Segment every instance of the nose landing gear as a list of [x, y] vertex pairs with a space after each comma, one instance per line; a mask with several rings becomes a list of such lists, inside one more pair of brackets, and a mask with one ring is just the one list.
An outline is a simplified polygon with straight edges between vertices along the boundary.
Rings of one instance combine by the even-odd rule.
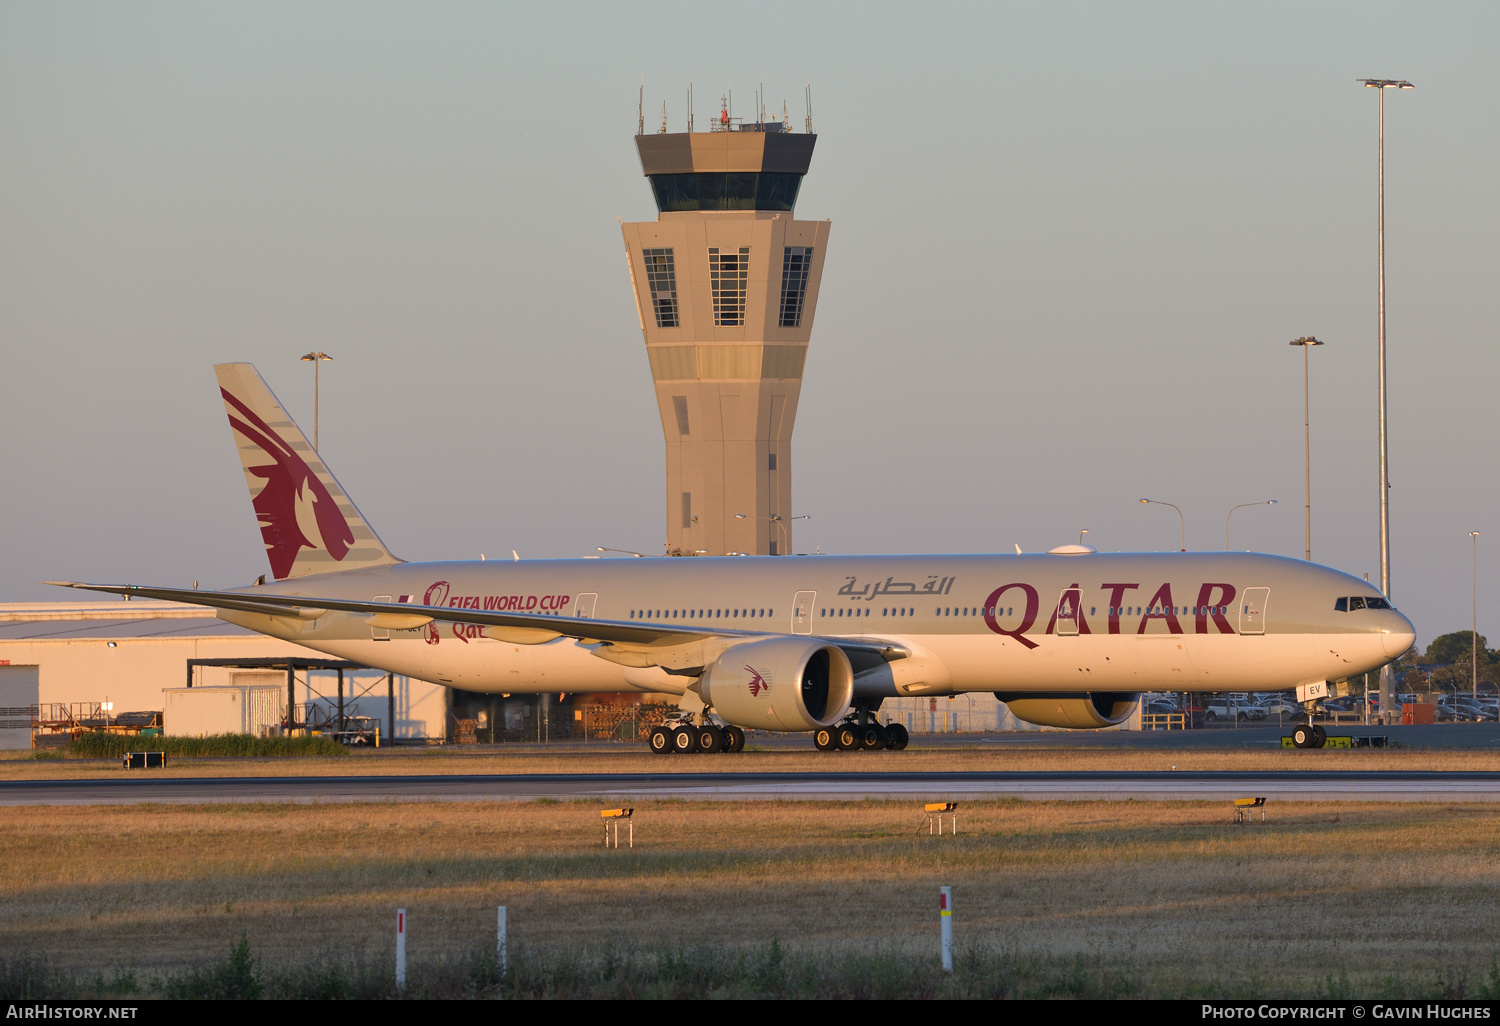
[[1292, 733], [1293, 743], [1297, 748], [1308, 749], [1323, 748], [1327, 740], [1327, 734], [1324, 726], [1309, 724], [1299, 724]]

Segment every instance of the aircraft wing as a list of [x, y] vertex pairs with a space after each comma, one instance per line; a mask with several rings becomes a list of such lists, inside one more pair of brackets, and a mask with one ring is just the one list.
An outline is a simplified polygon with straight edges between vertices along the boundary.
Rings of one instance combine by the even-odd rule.
[[[104, 585], [48, 580], [49, 585], [222, 608], [294, 620], [311, 620], [331, 611], [381, 617], [371, 625], [410, 630], [433, 621], [544, 631], [582, 641], [654, 647], [669, 647], [711, 638], [760, 637], [776, 632], [738, 630], [694, 625], [664, 624], [452, 608], [414, 604], [271, 594], [260, 595], [243, 591], [223, 592], [130, 585]], [[910, 655], [903, 646], [874, 639], [833, 638], [824, 639], [852, 654], [874, 655], [889, 662]]]

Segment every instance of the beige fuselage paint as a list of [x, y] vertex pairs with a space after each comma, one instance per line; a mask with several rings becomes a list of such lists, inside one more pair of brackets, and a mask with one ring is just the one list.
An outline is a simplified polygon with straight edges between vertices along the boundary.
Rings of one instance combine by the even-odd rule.
[[[597, 594], [592, 617], [602, 621], [691, 626], [759, 636], [791, 634], [794, 595], [816, 590], [812, 636], [901, 646], [911, 654], [857, 675], [856, 696], [980, 692], [1094, 692], [1278, 690], [1370, 672], [1401, 655], [1415, 639], [1411, 622], [1393, 610], [1335, 611], [1338, 597], [1379, 595], [1369, 583], [1328, 567], [1284, 557], [1246, 553], [1156, 553], [1152, 554], [857, 556], [406, 563], [326, 574], [245, 590], [259, 596], [358, 600], [384, 594], [451, 607], [532, 612], [543, 627], [548, 614], [572, 615], [581, 594]], [[475, 625], [436, 623], [376, 640], [363, 614], [331, 612], [303, 624], [225, 610], [220, 617], [316, 650], [394, 672], [480, 692], [680, 692], [691, 679], [653, 667], [626, 667], [594, 656], [590, 645], [564, 637], [544, 644], [518, 645], [486, 638]], [[1241, 634], [1242, 616], [1264, 632]], [[1253, 610], [1241, 601], [1248, 591], [1257, 596]]]

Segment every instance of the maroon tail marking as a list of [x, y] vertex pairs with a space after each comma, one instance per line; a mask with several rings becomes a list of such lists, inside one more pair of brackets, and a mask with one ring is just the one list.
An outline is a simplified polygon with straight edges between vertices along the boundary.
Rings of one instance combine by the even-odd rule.
[[250, 423], [242, 421], [231, 415], [229, 419], [234, 430], [256, 444], [274, 462], [249, 468], [252, 474], [267, 482], [253, 502], [261, 527], [274, 578], [280, 580], [289, 576], [301, 547], [317, 548], [317, 543], [305, 537], [298, 525], [296, 510], [297, 495], [305, 489], [311, 492], [316, 520], [324, 545], [335, 560], [342, 561], [355, 539], [330, 494], [303, 459], [262, 420], [228, 391], [221, 388], [222, 397]]

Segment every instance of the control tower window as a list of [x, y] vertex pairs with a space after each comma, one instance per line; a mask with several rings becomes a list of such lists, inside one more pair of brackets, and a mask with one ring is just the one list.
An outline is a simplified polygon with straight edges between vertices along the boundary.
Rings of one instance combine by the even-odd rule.
[[813, 247], [786, 247], [784, 251], [780, 321], [780, 327], [799, 327], [813, 254]]
[[653, 308], [658, 328], [668, 328], [679, 326], [673, 250], [669, 248], [649, 248], [642, 251]]
[[749, 247], [740, 247], [737, 253], [721, 253], [717, 247], [709, 249], [709, 264], [715, 324], [719, 326], [739, 326], [743, 324], [748, 273], [748, 262]]
[[693, 173], [649, 175], [649, 179], [659, 211], [730, 210], [764, 210], [790, 212], [794, 209], [802, 178], [801, 174], [762, 172], [699, 172]]

